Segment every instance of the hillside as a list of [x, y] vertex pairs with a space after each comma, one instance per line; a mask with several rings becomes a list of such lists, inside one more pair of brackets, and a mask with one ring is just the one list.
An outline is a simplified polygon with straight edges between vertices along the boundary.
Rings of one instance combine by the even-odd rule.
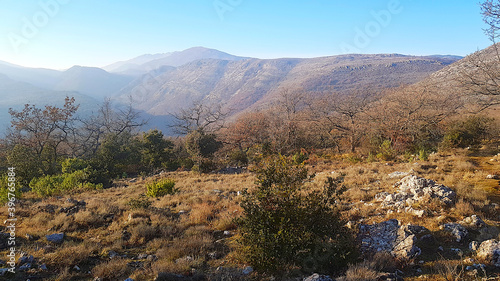
[[286, 88], [302, 88], [306, 91], [314, 92], [327, 90], [345, 92], [368, 86], [375, 90], [394, 87], [404, 84], [413, 84], [423, 79], [432, 73], [439, 70], [456, 61], [456, 59], [445, 57], [416, 57], [393, 54], [391, 55], [348, 55], [306, 59], [288, 58], [268, 60], [254, 59], [235, 61], [208, 59], [192, 62], [173, 69], [151, 72], [135, 81], [121, 92], [119, 97], [123, 100], [131, 96], [136, 107], [154, 115], [164, 115], [189, 106], [192, 100], [210, 100], [224, 104], [236, 113], [248, 109], [259, 106], [271, 100], [275, 94]]
[[216, 59], [236, 61], [246, 59], [248, 58], [235, 56], [230, 54], [213, 49], [210, 49], [202, 47], [193, 47], [186, 50], [162, 54], [158, 54], [150, 55], [152, 54], [143, 55], [127, 61], [118, 62], [104, 67], [102, 68], [110, 72], [131, 75], [142, 75], [159, 68], [163, 66], [170, 66], [177, 67], [193, 61], [204, 59]]

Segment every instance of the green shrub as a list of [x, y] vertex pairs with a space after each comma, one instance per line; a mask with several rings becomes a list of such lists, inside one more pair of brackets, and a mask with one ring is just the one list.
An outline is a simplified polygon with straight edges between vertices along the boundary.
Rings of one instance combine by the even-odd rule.
[[102, 184], [94, 184], [87, 181], [88, 176], [83, 170], [79, 170], [72, 173], [68, 173], [59, 175], [45, 175], [47, 176], [32, 179], [29, 185], [33, 192], [34, 192], [40, 196], [44, 197], [63, 194], [65, 192], [78, 189], [82, 189], [86, 190], [91, 189], [102, 189]]
[[392, 142], [389, 140], [385, 140], [380, 146], [378, 150], [377, 158], [378, 158], [384, 161], [388, 161], [394, 159], [394, 158], [396, 155], [396, 153], [392, 146]]
[[143, 195], [142, 195], [137, 198], [133, 198], [128, 201], [127, 204], [132, 209], [146, 209], [150, 207], [151, 203], [147, 197]]
[[309, 271], [333, 272], [345, 266], [354, 256], [354, 242], [353, 237], [346, 228], [337, 207], [340, 194], [345, 190], [340, 179], [329, 178], [324, 187], [323, 191], [309, 191], [303, 188], [304, 182], [310, 178], [306, 169], [301, 165], [294, 165], [292, 161], [281, 156], [264, 163], [262, 167], [257, 171], [257, 187], [252, 193], [244, 192], [242, 204], [243, 216], [235, 220], [241, 235], [238, 241], [240, 246], [239, 250], [244, 258], [258, 270], [269, 271], [278, 271], [297, 266]]
[[151, 183], [146, 184], [146, 188], [147, 190], [146, 195], [150, 197], [159, 197], [167, 195], [176, 193], [178, 190], [174, 188], [175, 186], [175, 181], [171, 179], [164, 179], [159, 181], [155, 181]]
[[480, 145], [489, 135], [493, 119], [485, 117], [479, 116], [470, 116], [465, 119], [454, 122], [449, 125], [442, 141], [441, 146], [443, 148], [458, 147], [462, 148], [469, 147], [476, 147]]
[[299, 165], [303, 163], [305, 161], [309, 159], [309, 156], [306, 154], [302, 152], [297, 152], [292, 158], [295, 164]]
[[[9, 178], [7, 174], [5, 175], [0, 177], [0, 204], [3, 204], [10, 201], [9, 200], [10, 198], [14, 198], [17, 200], [21, 198], [22, 194], [20, 190], [21, 186], [19, 186], [17, 181], [13, 182], [14, 181], [9, 181]], [[8, 196], [10, 192], [11, 196]], [[12, 186], [9, 186], [9, 182], [10, 184]]]

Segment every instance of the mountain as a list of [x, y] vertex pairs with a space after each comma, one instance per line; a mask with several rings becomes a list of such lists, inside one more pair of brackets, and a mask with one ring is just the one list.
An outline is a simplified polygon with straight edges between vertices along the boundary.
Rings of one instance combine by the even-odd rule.
[[140, 65], [147, 63], [151, 61], [164, 58], [169, 56], [173, 54], [170, 52], [171, 53], [155, 54], [147, 54], [128, 60], [124, 61], [120, 61], [101, 68], [109, 72], [116, 72], [114, 73], [126, 72], [129, 70], [137, 69], [140, 68]]
[[0, 133], [5, 132], [5, 128], [9, 125], [10, 120], [9, 107], [18, 110], [23, 108], [25, 104], [34, 104], [41, 108], [45, 105], [62, 105], [66, 96], [75, 97], [77, 104], [80, 104], [79, 112], [80, 116], [85, 116], [91, 113], [98, 105], [98, 101], [87, 96], [74, 92], [49, 90], [40, 88], [28, 83], [16, 81], [4, 75], [0, 74], [0, 95], [2, 98], [0, 101]]
[[202, 47], [194, 47], [186, 50], [162, 54], [149, 55], [145, 55], [126, 61], [120, 62], [106, 66], [102, 69], [115, 73], [131, 75], [141, 75], [163, 66], [172, 66], [177, 67], [197, 60], [206, 59], [215, 59], [235, 61], [248, 59], [244, 57], [240, 57], [228, 54], [214, 49], [210, 49]]
[[38, 87], [47, 88], [51, 88], [57, 81], [60, 72], [56, 70], [45, 69], [41, 68], [29, 68], [16, 65], [1, 61], [0, 62], [0, 74], [3, 74], [14, 80], [26, 82], [34, 85]]
[[370, 86], [374, 90], [395, 87], [405, 84], [414, 84], [457, 60], [449, 57], [418, 57], [395, 54], [383, 54], [381, 55], [347, 55], [306, 59], [286, 58], [265, 60], [259, 59], [233, 60], [207, 59], [194, 61], [175, 68], [171, 68], [150, 72], [134, 81], [121, 91], [118, 100], [124, 100], [131, 97], [135, 107], [153, 115], [165, 115], [190, 106], [193, 100], [210, 100], [223, 104], [235, 113], [264, 106], [271, 101], [276, 94], [283, 90], [300, 88], [309, 92], [334, 91], [347, 93], [350, 91]]
[[52, 88], [53, 90], [62, 91], [75, 91], [97, 99], [101, 99], [112, 96], [118, 92], [132, 81], [134, 79], [129, 76], [115, 74], [107, 72], [99, 68], [91, 67], [75, 66], [63, 72], [59, 75], [58, 80]]

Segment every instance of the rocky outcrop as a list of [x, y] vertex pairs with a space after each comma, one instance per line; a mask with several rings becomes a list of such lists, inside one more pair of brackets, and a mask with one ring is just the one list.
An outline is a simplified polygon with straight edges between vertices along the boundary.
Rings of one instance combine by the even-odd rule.
[[[397, 210], [397, 211], [416, 211], [412, 209], [408, 209], [416, 203], [428, 203], [430, 200], [435, 198], [449, 205], [453, 203], [456, 197], [456, 193], [450, 188], [436, 183], [435, 181], [418, 177], [413, 175], [409, 175], [400, 180], [395, 186], [399, 188], [399, 192], [391, 193], [384, 192], [376, 195], [375, 199], [382, 202], [382, 206]], [[423, 212], [416, 212], [415, 215], [423, 215]]]
[[398, 220], [391, 220], [371, 225], [361, 225], [358, 238], [361, 242], [361, 250], [363, 254], [372, 254], [383, 251], [391, 253], [395, 257], [403, 259], [410, 259], [416, 257], [421, 253], [421, 249], [416, 246], [417, 239], [417, 235], [425, 234], [429, 232], [425, 227], [414, 225], [407, 225], [401, 226]]
[[448, 232], [449, 232], [455, 237], [456, 241], [457, 242], [461, 242], [467, 237], [468, 233], [467, 229], [465, 227], [458, 223], [449, 223], [441, 226], [441, 230], [442, 229]]
[[476, 215], [471, 215], [473, 216], [467, 217], [458, 223], [466, 227], [473, 229], [478, 229], [482, 228], [486, 226], [486, 224], [481, 218]]

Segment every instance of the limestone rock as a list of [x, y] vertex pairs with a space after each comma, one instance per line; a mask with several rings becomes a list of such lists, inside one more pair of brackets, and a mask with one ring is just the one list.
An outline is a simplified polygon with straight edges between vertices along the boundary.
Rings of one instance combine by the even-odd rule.
[[486, 226], [486, 224], [481, 218], [476, 215], [473, 215], [464, 219], [460, 222], [459, 223], [467, 227], [473, 228], [474, 229], [478, 229]]
[[55, 233], [57, 234], [46, 235], [46, 239], [50, 242], [57, 244], [62, 243], [64, 238], [64, 233]]
[[460, 242], [467, 237], [468, 233], [468, 232], [465, 228], [465, 227], [458, 223], [449, 223], [441, 226], [442, 229], [448, 232], [449, 232], [456, 238], [456, 242]]
[[316, 273], [312, 275], [303, 279], [303, 281], [333, 281], [329, 276], [321, 275], [320, 275]]
[[400, 226], [399, 221], [395, 219], [371, 225], [361, 225], [358, 238], [361, 242], [361, 251], [365, 254], [372, 254], [383, 251], [391, 253], [394, 256], [403, 259], [409, 259], [419, 255], [421, 253], [421, 249], [416, 246], [417, 236], [429, 232], [425, 227], [413, 225]]
[[480, 259], [484, 259], [488, 261], [497, 267], [500, 267], [500, 242], [494, 239], [490, 239], [492, 240], [488, 240], [481, 243], [478, 250], [477, 251], [477, 257]]

